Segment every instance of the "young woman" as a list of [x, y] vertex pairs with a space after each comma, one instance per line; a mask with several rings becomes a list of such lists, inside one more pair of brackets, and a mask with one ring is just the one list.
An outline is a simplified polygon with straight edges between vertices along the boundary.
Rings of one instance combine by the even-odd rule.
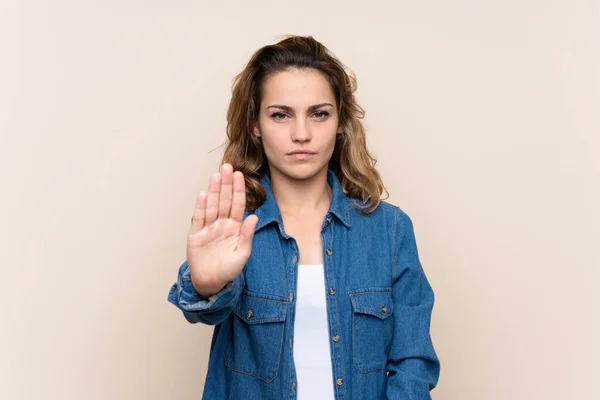
[[366, 146], [362, 109], [354, 99], [355, 83], [332, 53], [311, 37], [293, 36], [258, 50], [235, 81], [228, 113], [227, 142], [220, 173], [212, 174], [207, 192], [198, 195], [187, 243], [187, 261], [180, 267], [178, 279], [169, 292], [169, 301], [182, 310], [188, 322], [215, 325], [203, 399], [399, 399], [429, 399], [439, 375], [439, 363], [430, 338], [430, 318], [435, 297], [419, 262], [412, 222], [402, 210], [380, 199], [385, 189]]

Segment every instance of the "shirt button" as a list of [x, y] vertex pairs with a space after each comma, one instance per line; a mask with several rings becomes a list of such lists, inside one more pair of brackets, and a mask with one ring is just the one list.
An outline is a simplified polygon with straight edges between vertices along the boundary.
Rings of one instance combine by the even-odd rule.
[[297, 261], [297, 256], [294, 256], [293, 259], [293, 263], [296, 263]]
[[387, 313], [387, 308], [385, 304], [383, 304], [382, 307], [382, 311], [383, 313]]
[[331, 221], [331, 217], [327, 217], [326, 219], [329, 224]]
[[330, 256], [332, 255], [332, 251], [331, 249], [327, 249], [326, 252], [327, 255]]
[[336, 382], [338, 386], [342, 386], [343, 384], [343, 379], [341, 378], [337, 378]]
[[334, 337], [333, 335], [333, 341], [335, 342], [339, 342], [340, 338], [340, 337], [339, 335], [335, 335]]
[[329, 294], [331, 295], [335, 295], [336, 291], [335, 288], [330, 288], [329, 290]]
[[293, 292], [290, 292], [289, 294], [289, 298], [290, 302], [292, 302], [294, 297], [294, 296]]
[[292, 384], [291, 388], [292, 386], [292, 391], [295, 391], [296, 386], [296, 382], [294, 381], [293, 380]]
[[253, 315], [253, 311], [250, 309], [249, 308], [246, 315], [249, 320], [250, 317], [251, 319]]

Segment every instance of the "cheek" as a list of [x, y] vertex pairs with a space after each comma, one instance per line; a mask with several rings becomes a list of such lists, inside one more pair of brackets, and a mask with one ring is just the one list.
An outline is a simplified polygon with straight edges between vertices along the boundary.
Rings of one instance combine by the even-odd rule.
[[261, 140], [265, 153], [270, 155], [281, 151], [281, 149], [285, 147], [285, 140], [286, 136], [284, 132], [281, 132], [281, 129], [276, 129], [279, 127], [267, 126], [262, 126], [261, 133]]
[[338, 126], [336, 121], [328, 121], [318, 126], [319, 137], [323, 138], [323, 143], [331, 144], [335, 143], [337, 132]]

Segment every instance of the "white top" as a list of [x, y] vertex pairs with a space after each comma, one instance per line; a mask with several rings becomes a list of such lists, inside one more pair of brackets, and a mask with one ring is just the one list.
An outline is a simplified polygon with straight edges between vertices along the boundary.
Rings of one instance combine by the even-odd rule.
[[295, 321], [293, 348], [297, 379], [297, 400], [334, 400], [333, 380], [326, 298], [326, 289], [324, 275], [323, 264], [312, 265], [304, 264], [298, 264], [298, 270]]

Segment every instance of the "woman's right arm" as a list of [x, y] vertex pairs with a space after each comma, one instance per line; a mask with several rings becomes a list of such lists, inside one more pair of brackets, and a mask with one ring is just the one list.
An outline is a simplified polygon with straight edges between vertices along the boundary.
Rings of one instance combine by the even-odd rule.
[[172, 286], [168, 296], [168, 301], [174, 305], [182, 311], [186, 319], [191, 323], [203, 323], [209, 325], [216, 325], [226, 319], [239, 298], [244, 286], [244, 275], [242, 271], [234, 280], [225, 285], [225, 287], [213, 295], [206, 297], [202, 296], [195, 290], [190, 277], [190, 271], [187, 260], [180, 266], [178, 275], [177, 282]]
[[208, 193], [200, 193], [197, 198], [187, 242], [187, 261], [180, 266], [177, 281], [170, 290], [168, 300], [182, 311], [187, 320], [192, 323], [200, 322], [212, 325], [222, 322], [229, 314], [239, 298], [244, 286], [244, 278], [243, 269], [251, 253], [254, 231], [258, 218], [254, 215], [249, 215], [244, 220], [245, 200], [245, 186], [243, 174], [238, 171], [234, 173], [230, 164], [223, 164], [220, 173], [213, 174], [210, 180]]

